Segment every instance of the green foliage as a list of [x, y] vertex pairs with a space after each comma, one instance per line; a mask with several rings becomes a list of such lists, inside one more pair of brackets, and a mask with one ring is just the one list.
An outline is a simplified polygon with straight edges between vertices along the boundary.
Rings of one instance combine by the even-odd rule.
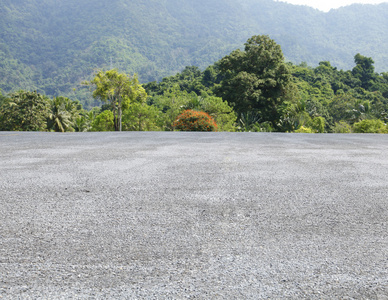
[[211, 117], [207, 113], [203, 112], [195, 111], [191, 110], [187, 110], [180, 114], [174, 123], [175, 129], [182, 131], [217, 131], [217, 125]]
[[128, 108], [131, 102], [144, 102], [147, 96], [145, 90], [140, 86], [136, 74], [130, 79], [125, 73], [120, 73], [116, 70], [110, 70], [105, 72], [99, 71], [90, 83], [96, 87], [93, 93], [93, 97], [109, 103], [110, 106], [113, 113], [115, 131], [122, 131], [122, 110]]
[[[90, 80], [94, 70], [117, 68], [121, 72], [129, 74], [138, 73], [141, 82], [155, 81], [181, 70], [188, 65], [195, 65], [202, 69], [232, 51], [242, 46], [246, 38], [260, 32], [268, 34], [281, 45], [287, 60], [298, 63], [305, 61], [313, 67], [323, 60], [329, 60], [339, 68], [348, 69], [353, 66], [353, 59], [348, 55], [360, 52], [373, 56], [380, 72], [388, 68], [386, 33], [388, 29], [386, 21], [388, 5], [368, 6], [354, 5], [325, 13], [305, 6], [296, 6], [277, 1], [234, 1], [228, 0], [194, 1], [119, 0], [115, 1], [101, 0], [97, 2], [89, 0], [45, 1], [29, 0], [18, 1], [0, 0], [1, 13], [0, 26], [0, 86], [7, 94], [20, 89], [37, 91], [50, 96], [65, 96], [71, 99], [82, 100], [82, 104], [89, 109], [95, 104], [88, 91], [79, 85], [82, 80]], [[206, 86], [208, 81], [215, 82], [214, 74], [210, 68], [201, 84]]]
[[353, 131], [356, 133], [388, 133], [388, 128], [386, 124], [385, 124], [380, 120], [363, 120], [359, 122], [358, 122], [353, 125]]
[[238, 119], [238, 123], [237, 128], [239, 131], [246, 132], [259, 132], [261, 131], [260, 124], [260, 117], [257, 112], [252, 111], [248, 111], [240, 114], [240, 118]]
[[[172, 89], [180, 90], [189, 93], [194, 92], [198, 94], [209, 89], [202, 83], [203, 74], [199, 68], [195, 66], [186, 66], [182, 72], [178, 73], [174, 76], [166, 77], [158, 84], [154, 82], [144, 85], [147, 92], [151, 94], [162, 95], [166, 91]], [[212, 84], [212, 82], [207, 82], [208, 84]]]
[[154, 106], [156, 107], [163, 113], [161, 123], [162, 130], [169, 131], [175, 130], [174, 123], [180, 113], [184, 110], [188, 108], [189, 103], [196, 94], [191, 95], [185, 91], [181, 91], [177, 85], [175, 85], [164, 92], [162, 96], [154, 96], [151, 101]]
[[78, 101], [73, 101], [65, 97], [54, 97], [52, 101], [50, 101], [50, 111], [47, 124], [49, 130], [54, 130], [52, 131], [58, 132], [75, 131], [76, 123], [80, 116], [80, 112], [82, 108]]
[[339, 121], [341, 122], [336, 122], [334, 126], [333, 131], [335, 133], [351, 133], [352, 131], [352, 129], [350, 125], [344, 121]]
[[8, 99], [6, 97], [2, 95], [2, 92], [0, 88], [0, 108], [1, 106], [6, 99]]
[[356, 66], [353, 68], [352, 73], [354, 77], [360, 80], [362, 88], [366, 89], [370, 88], [373, 84], [373, 82], [376, 77], [373, 64], [374, 64], [374, 61], [370, 58], [363, 56], [358, 53], [355, 57], [355, 60]]
[[74, 128], [76, 132], [86, 132], [90, 130], [91, 126], [91, 120], [88, 113], [81, 113], [76, 119], [74, 124]]
[[161, 117], [163, 130], [174, 130], [174, 122], [179, 114], [184, 110], [191, 109], [208, 113], [217, 123], [219, 131], [235, 131], [235, 124], [237, 117], [232, 107], [225, 101], [222, 98], [214, 96], [210, 88], [215, 84], [209, 81], [207, 86], [201, 84], [206, 72], [201, 72], [198, 68], [192, 67], [186, 67], [182, 74], [178, 74], [164, 79], [158, 84], [154, 82], [145, 85], [146, 90], [150, 94], [149, 103], [157, 107], [163, 114]]
[[279, 123], [280, 123], [283, 131], [288, 132], [292, 132], [305, 125], [311, 122], [311, 118], [306, 109], [306, 100], [300, 99], [296, 101], [287, 101], [283, 103], [281, 107], [282, 113], [282, 117]]
[[[356, 67], [351, 71], [344, 71], [331, 67], [330, 62], [321, 62], [317, 68], [310, 68], [303, 65], [297, 66], [291, 66], [294, 79], [299, 90], [300, 98], [307, 104], [302, 112], [307, 112], [312, 119], [316, 117], [323, 117], [325, 120], [325, 132], [350, 132], [349, 126], [360, 121], [368, 119], [381, 119], [385, 121], [385, 116], [387, 115], [388, 101], [384, 94], [388, 87], [388, 81], [384, 74], [373, 73], [373, 60], [358, 54], [355, 57]], [[285, 110], [289, 116], [292, 111], [292, 105], [289, 105], [290, 110]], [[294, 112], [294, 116], [303, 113], [300, 111], [297, 113]]]
[[225, 101], [220, 97], [210, 96], [204, 94], [203, 97], [198, 97], [199, 102], [195, 109], [208, 113], [215, 121], [218, 126], [218, 131], [235, 131], [236, 129], [235, 125], [237, 118], [236, 114], [231, 106]]
[[114, 117], [113, 112], [109, 110], [106, 110], [96, 116], [92, 123], [91, 127], [91, 131], [113, 131], [115, 130], [114, 125]]
[[261, 122], [271, 122], [276, 127], [281, 117], [279, 108], [286, 98], [286, 96], [290, 89], [291, 78], [291, 74], [287, 66], [284, 62], [284, 58], [280, 46], [267, 36], [254, 36], [245, 43], [245, 51], [235, 50], [230, 55], [223, 57], [219, 63], [220, 72], [224, 75], [220, 87], [216, 90], [217, 95], [228, 101], [239, 114], [252, 110], [258, 113]]
[[[309, 128], [313, 131], [321, 133], [341, 130], [338, 124], [349, 123], [350, 125], [365, 119], [381, 119], [388, 123], [388, 99], [383, 95], [388, 89], [388, 76], [374, 74], [371, 87], [367, 90], [361, 87], [361, 82], [358, 78], [354, 77], [352, 72], [339, 70], [326, 61], [320, 62], [318, 67], [313, 68], [303, 64], [296, 66], [290, 63], [286, 64], [293, 74], [281, 102], [274, 105], [279, 118], [276, 122], [270, 121], [263, 121], [263, 113], [251, 107], [254, 106], [247, 101], [246, 110], [239, 113], [237, 118], [235, 113], [230, 104], [220, 97], [214, 97], [214, 91], [219, 94], [232, 72], [221, 68], [223, 63], [232, 65], [234, 63], [239, 67], [242, 63], [236, 63], [244, 57], [244, 52], [237, 50], [230, 55], [201, 72], [196, 67], [187, 67], [183, 72], [162, 80], [159, 84], [155, 82], [144, 85], [150, 95], [149, 103], [157, 106], [163, 112], [161, 119], [167, 120], [166, 116], [170, 117], [164, 129], [173, 130], [172, 122], [177, 115], [185, 109], [193, 109], [207, 112], [215, 118], [220, 130], [259, 131], [275, 131], [294, 132], [302, 127]], [[210, 109], [207, 103], [212, 101], [217, 98], [218, 103], [228, 104], [228, 113], [224, 116], [231, 116], [230, 126], [224, 127], [214, 110]], [[245, 81], [246, 85], [238, 84], [229, 90], [225, 89], [224, 99], [236, 95], [246, 100], [253, 90], [250, 84]], [[270, 110], [272, 104], [271, 99], [263, 96], [264, 109]], [[256, 77], [245, 72], [240, 79], [246, 75], [254, 81]], [[193, 87], [200, 87], [200, 96], [195, 92]], [[251, 66], [247, 62], [245, 68]], [[226, 111], [219, 107], [218, 111]], [[343, 131], [349, 131], [345, 127]]]
[[[322, 61], [315, 69], [304, 63], [297, 65], [285, 63], [280, 46], [267, 36], [254, 36], [246, 42], [244, 51], [236, 50], [202, 71], [198, 67], [190, 66], [173, 76], [167, 77], [158, 83], [154, 81], [142, 86], [135, 75], [131, 77], [117, 70], [99, 71], [89, 83], [94, 86], [93, 97], [104, 102], [101, 108], [84, 111], [80, 103], [63, 96], [54, 97], [50, 104], [46, 117], [48, 127], [38, 130], [67, 131], [112, 130], [111, 121], [115, 130], [175, 130], [176, 120], [179, 114], [186, 110], [207, 112], [215, 121], [219, 131], [257, 131], [312, 132], [316, 133], [331, 132], [349, 132], [353, 128], [363, 128], [363, 120], [380, 120], [384, 123], [388, 123], [388, 75], [374, 73], [373, 59], [357, 54], [354, 58], [356, 65], [352, 71], [339, 70], [328, 61]], [[11, 101], [11, 96], [0, 96], [0, 122], [2, 130], [29, 130], [20, 125], [30, 118], [28, 109], [15, 114], [18, 104]], [[87, 89], [75, 89], [73, 95], [85, 94]], [[17, 117], [19, 121], [9, 125]]]
[[92, 125], [97, 115], [101, 114], [101, 109], [97, 107], [95, 107], [89, 111], [83, 110], [81, 110], [75, 120], [74, 128], [76, 132], [82, 132], [91, 131], [92, 127]]
[[312, 128], [306, 127], [302, 125], [300, 128], [294, 131], [296, 133], [315, 133], [315, 132]]
[[130, 104], [128, 108], [123, 112], [123, 130], [128, 131], [156, 131], [160, 130], [160, 112], [155, 106], [151, 106], [145, 103], [134, 102]]
[[311, 128], [317, 133], [324, 133], [325, 131], [325, 119], [322, 117], [315, 117], [311, 122]]
[[353, 107], [355, 106], [356, 100], [352, 94], [350, 93], [340, 93], [334, 97], [330, 102], [328, 106], [328, 109], [330, 114], [335, 122], [338, 122], [342, 120], [346, 120], [350, 122], [352, 118]]
[[2, 103], [0, 107], [0, 130], [5, 131], [44, 131], [47, 129], [47, 125], [46, 121], [49, 113], [49, 99], [46, 97], [36, 92], [30, 92], [20, 91], [12, 94], [7, 98], [2, 100]]

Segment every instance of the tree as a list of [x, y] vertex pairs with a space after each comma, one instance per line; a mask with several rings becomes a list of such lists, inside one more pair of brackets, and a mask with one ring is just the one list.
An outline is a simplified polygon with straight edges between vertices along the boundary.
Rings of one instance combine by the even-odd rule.
[[20, 91], [10, 95], [9, 98], [5, 99], [0, 107], [0, 130], [13, 131], [45, 131], [47, 128], [47, 119], [49, 112], [49, 99], [46, 97], [36, 92]]
[[245, 43], [245, 51], [235, 50], [229, 55], [220, 60], [219, 66], [223, 79], [220, 86], [216, 91], [217, 95], [228, 101], [239, 114], [252, 110], [257, 112], [260, 116], [260, 122], [270, 122], [276, 127], [280, 117], [279, 107], [286, 98], [291, 82], [291, 73], [284, 61], [284, 57], [280, 46], [267, 36], [254, 36]]
[[96, 86], [96, 88], [92, 96], [101, 100], [110, 103], [113, 114], [115, 131], [122, 131], [122, 112], [132, 101], [136, 101], [139, 97], [143, 98], [146, 97], [146, 93], [139, 83], [136, 74], [131, 78], [123, 73], [119, 73], [114, 69], [104, 72], [102, 71], [98, 72], [94, 78], [90, 83]]
[[335, 122], [346, 121], [350, 122], [352, 118], [353, 112], [354, 107], [357, 100], [352, 93], [342, 93], [337, 95], [336, 95], [329, 104], [328, 107], [329, 112]]
[[95, 118], [92, 123], [91, 130], [92, 131], [113, 131], [115, 130], [114, 123], [114, 116], [111, 110], [105, 110], [95, 117]]
[[200, 105], [198, 109], [207, 113], [213, 118], [218, 126], [218, 131], [235, 131], [235, 125], [237, 117], [231, 106], [225, 100], [224, 102], [222, 98], [213, 96], [203, 95], [203, 97], [200, 96], [198, 97]]
[[75, 120], [74, 127], [75, 131], [78, 132], [86, 132], [90, 130], [93, 122], [96, 116], [100, 113], [101, 109], [97, 107], [94, 107], [93, 109], [89, 111], [83, 110], [81, 111]]
[[[157, 96], [152, 99], [153, 103], [159, 110], [163, 112], [163, 117], [162, 126], [163, 130], [170, 131], [175, 130], [174, 123], [180, 113], [185, 109], [189, 108], [189, 104], [192, 100], [193, 96], [185, 91], [181, 91], [178, 84], [175, 84], [173, 87], [169, 88], [164, 92], [162, 96]], [[196, 98], [196, 94], [194, 93], [194, 94]]]
[[2, 95], [2, 92], [0, 88], [0, 107], [2, 104], [6, 99], [6, 97]]
[[356, 64], [352, 71], [353, 76], [360, 80], [361, 82], [361, 87], [362, 87], [367, 90], [373, 85], [373, 82], [376, 77], [376, 75], [374, 71], [374, 65], [373, 67], [374, 62], [372, 58], [370, 58], [363, 56], [358, 53], [358, 54], [355, 55], [354, 60]]
[[160, 112], [158, 111], [157, 107], [148, 105], [147, 103], [142, 103], [136, 102], [129, 105], [128, 109], [124, 110], [123, 115], [123, 126], [124, 130], [131, 131], [156, 131], [161, 129], [158, 125], [158, 121]]
[[6, 97], [2, 95], [1, 88], [0, 91], [0, 130], [3, 130], [2, 127], [3, 122], [5, 122], [6, 115], [3, 112], [2, 105], [5, 104], [5, 103], [7, 99]]
[[51, 110], [48, 119], [48, 129], [54, 130], [55, 132], [59, 132], [74, 131], [74, 127], [76, 123], [77, 118], [79, 117], [79, 113], [82, 109], [82, 105], [80, 105], [78, 101], [73, 101], [68, 98], [64, 97], [54, 97], [50, 104], [50, 108]]
[[302, 98], [297, 101], [293, 102], [286, 101], [280, 106], [283, 111], [281, 121], [282, 129], [286, 132], [292, 132], [296, 130], [305, 125], [311, 121], [311, 118], [309, 114], [306, 110], [306, 101]]

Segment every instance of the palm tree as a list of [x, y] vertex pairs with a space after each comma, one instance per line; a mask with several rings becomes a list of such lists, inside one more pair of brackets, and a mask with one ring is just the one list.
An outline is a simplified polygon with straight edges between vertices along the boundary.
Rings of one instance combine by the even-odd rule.
[[72, 130], [73, 120], [74, 106], [69, 102], [73, 102], [69, 99], [64, 97], [54, 97], [51, 103], [51, 111], [49, 115], [48, 122], [48, 129], [52, 129], [56, 132], [63, 132]]
[[74, 124], [74, 126], [73, 126], [76, 132], [85, 132], [90, 130], [92, 123], [95, 118], [95, 111], [91, 111], [87, 112], [88, 111], [82, 111], [76, 118]]

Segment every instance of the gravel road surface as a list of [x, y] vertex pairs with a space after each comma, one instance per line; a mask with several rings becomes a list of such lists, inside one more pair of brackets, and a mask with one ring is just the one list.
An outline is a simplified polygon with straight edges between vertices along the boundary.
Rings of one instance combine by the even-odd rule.
[[388, 135], [371, 135], [231, 133], [129, 133], [30, 133], [0, 132], [0, 298], [5, 299], [388, 299]]

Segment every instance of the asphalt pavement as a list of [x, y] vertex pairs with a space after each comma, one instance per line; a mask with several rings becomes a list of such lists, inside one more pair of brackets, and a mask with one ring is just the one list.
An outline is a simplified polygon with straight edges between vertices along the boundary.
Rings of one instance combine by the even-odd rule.
[[155, 132], [57, 133], [0, 132], [0, 299], [388, 299], [388, 135], [356, 134], [211, 133]]

